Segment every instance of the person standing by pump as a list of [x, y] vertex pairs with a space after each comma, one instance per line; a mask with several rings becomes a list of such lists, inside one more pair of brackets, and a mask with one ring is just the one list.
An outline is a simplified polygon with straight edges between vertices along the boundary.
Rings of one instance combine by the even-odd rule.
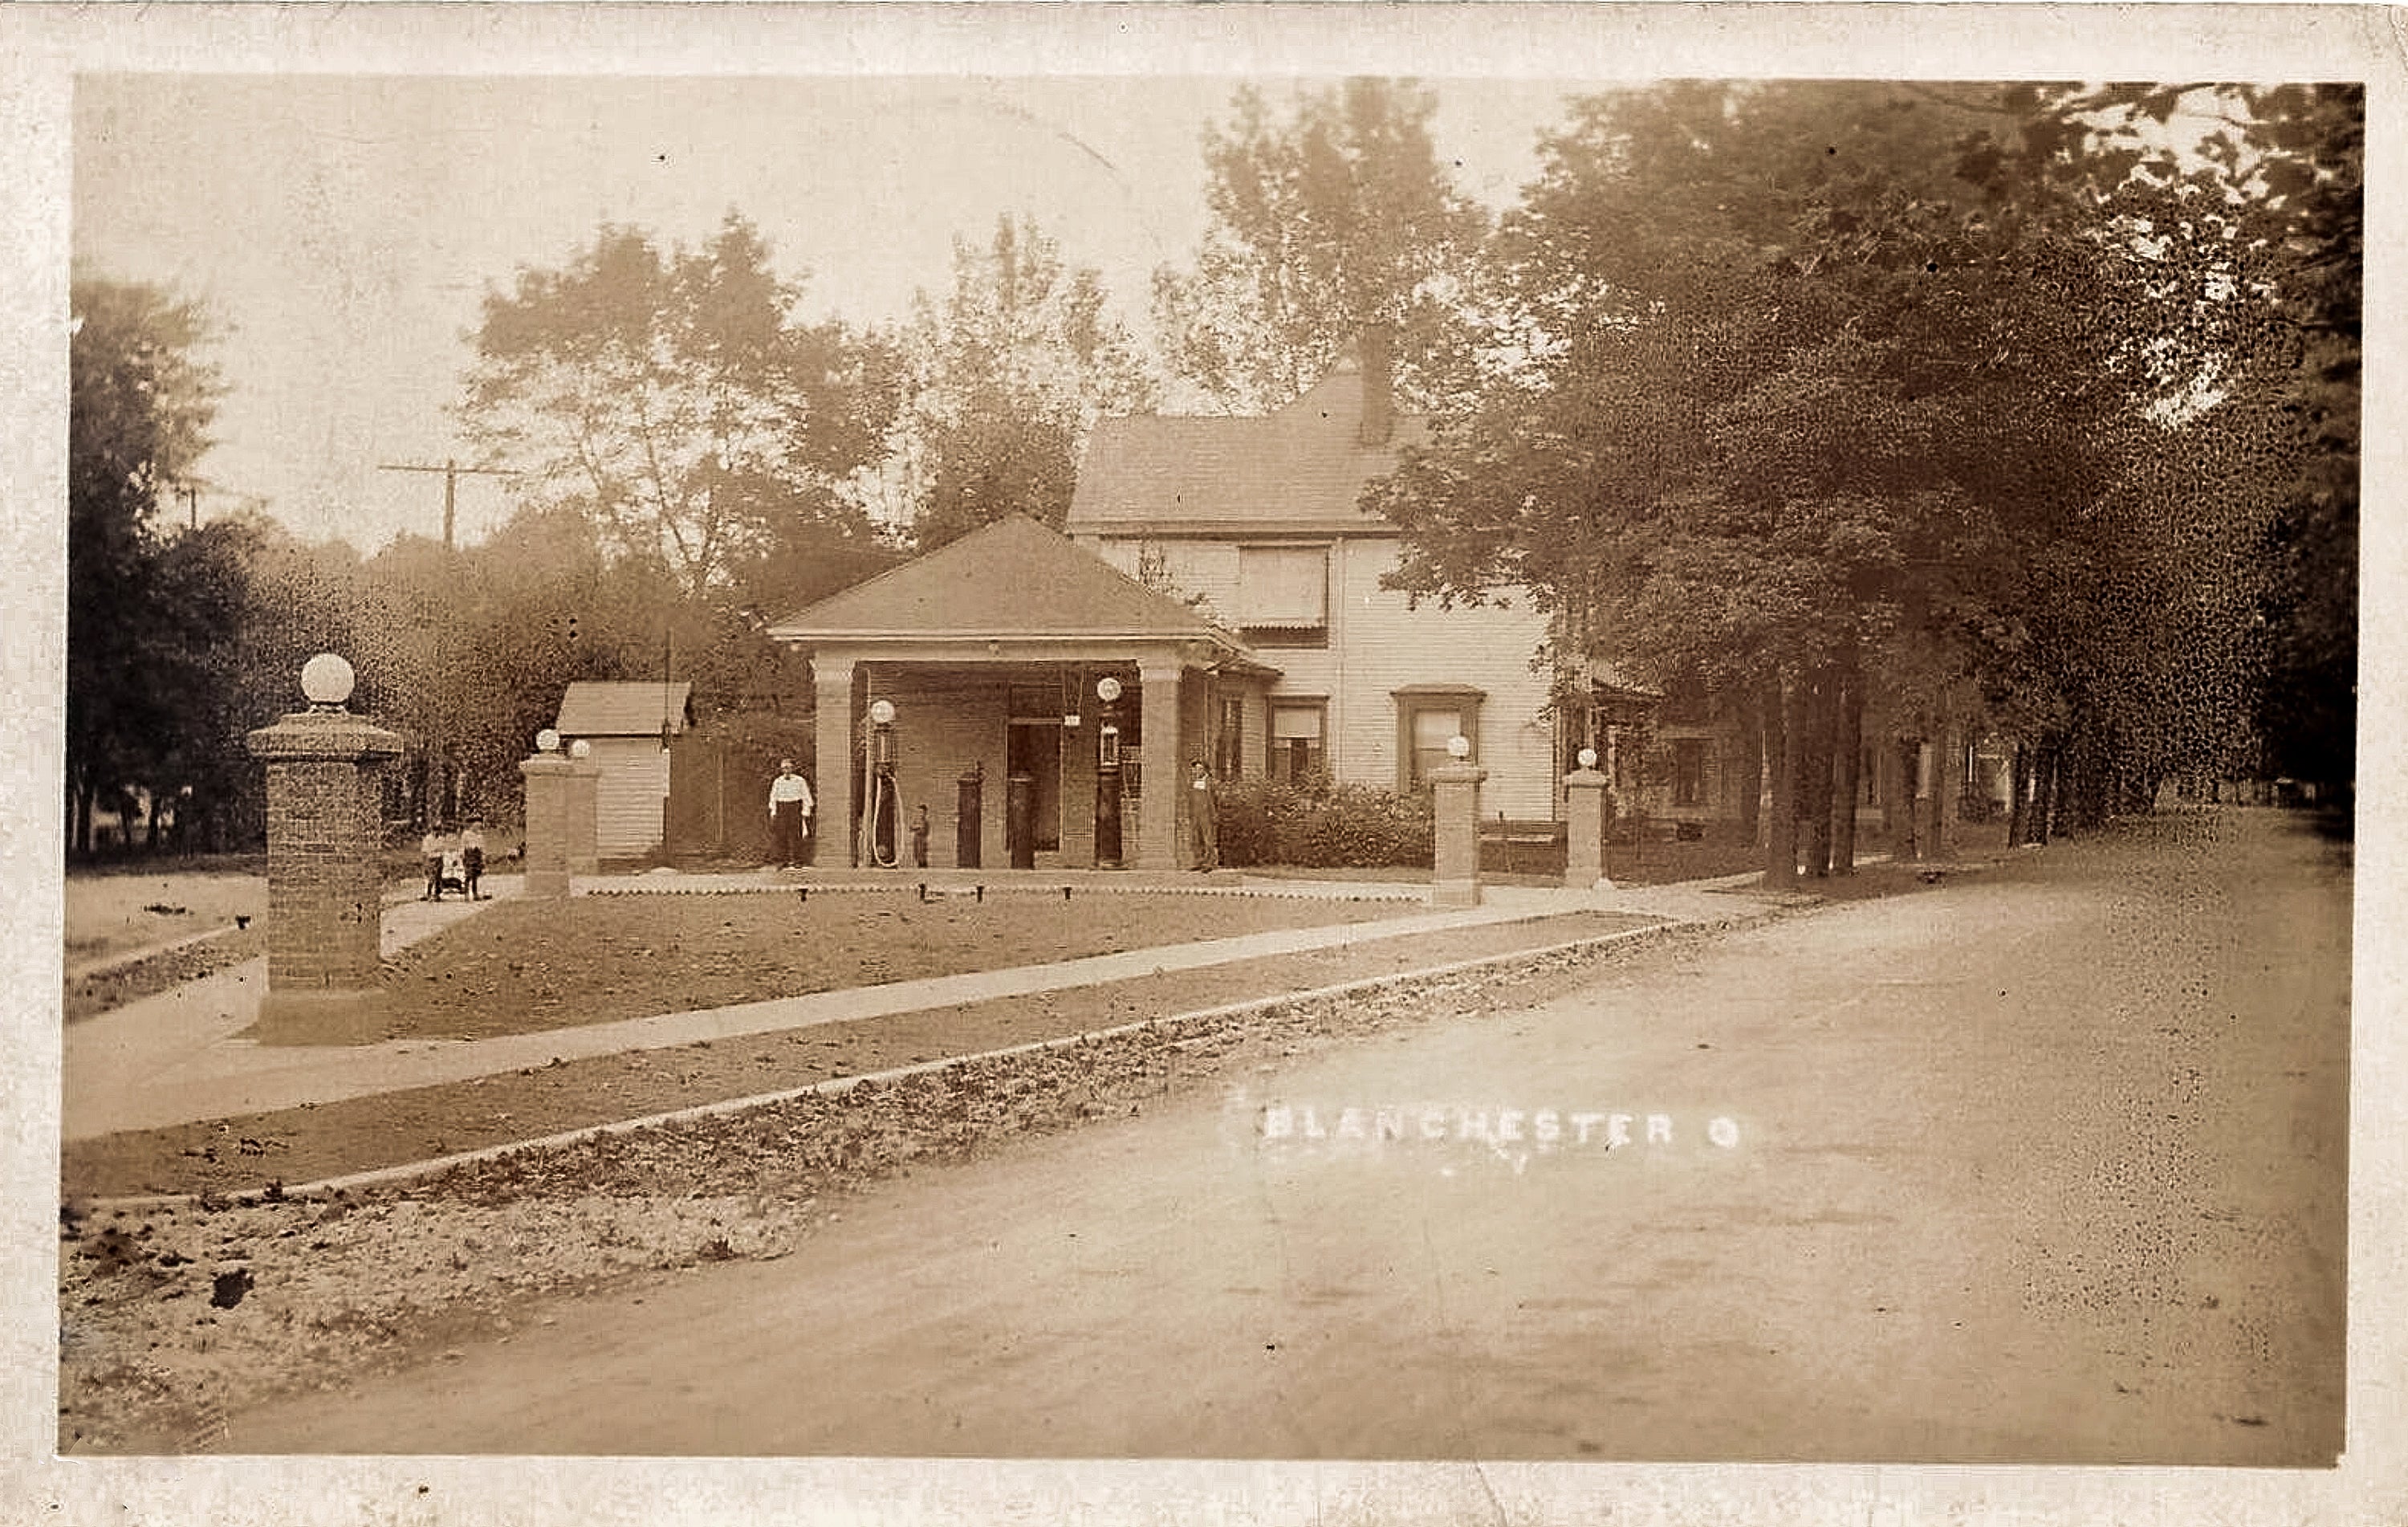
[[1191, 843], [1197, 870], [1209, 873], [1219, 869], [1217, 806], [1217, 787], [1205, 761], [1199, 758], [1193, 763], [1189, 790]]
[[814, 800], [809, 783], [797, 772], [793, 758], [781, 759], [780, 772], [771, 785], [768, 799], [775, 860], [781, 868], [792, 868], [803, 864]]

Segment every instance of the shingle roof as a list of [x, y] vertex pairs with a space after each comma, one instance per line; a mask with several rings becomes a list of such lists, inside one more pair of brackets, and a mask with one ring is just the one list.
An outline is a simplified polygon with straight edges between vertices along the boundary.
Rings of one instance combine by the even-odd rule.
[[1385, 528], [1385, 522], [1363, 512], [1356, 505], [1365, 484], [1398, 466], [1398, 447], [1426, 438], [1426, 422], [1398, 414], [1390, 440], [1366, 447], [1357, 439], [1365, 394], [1361, 367], [1350, 356], [1299, 398], [1269, 415], [1240, 417], [1133, 416], [1105, 420], [1092, 432], [1065, 527], [1072, 535], [1254, 526], [1358, 531]]
[[1072, 636], [1204, 639], [1243, 654], [1242, 643], [1192, 608], [1137, 581], [1068, 538], [1025, 516], [1013, 516], [981, 528], [936, 551], [829, 597], [772, 626], [769, 633], [780, 640], [808, 641], [839, 638], [954, 637], [982, 639]]
[[687, 682], [636, 681], [632, 682], [579, 681], [567, 684], [554, 727], [566, 737], [657, 736], [666, 720], [674, 733], [683, 731], [692, 684]]

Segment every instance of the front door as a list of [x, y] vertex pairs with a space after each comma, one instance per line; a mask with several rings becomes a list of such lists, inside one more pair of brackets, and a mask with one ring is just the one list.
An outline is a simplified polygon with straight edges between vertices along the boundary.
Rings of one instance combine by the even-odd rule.
[[1007, 766], [1010, 772], [1029, 774], [1033, 780], [1033, 846], [1041, 853], [1060, 850], [1061, 750], [1063, 728], [1059, 721], [1012, 721], [1009, 729]]

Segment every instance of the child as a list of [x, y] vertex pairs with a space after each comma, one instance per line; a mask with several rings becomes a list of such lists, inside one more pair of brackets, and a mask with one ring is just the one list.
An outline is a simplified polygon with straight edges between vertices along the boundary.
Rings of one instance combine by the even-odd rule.
[[480, 886], [485, 855], [485, 844], [480, 818], [471, 818], [459, 838], [463, 860], [464, 887], [467, 898], [472, 901], [482, 899]]
[[421, 846], [426, 883], [422, 900], [440, 900], [442, 886], [442, 861], [444, 847], [442, 836], [431, 823], [422, 841]]

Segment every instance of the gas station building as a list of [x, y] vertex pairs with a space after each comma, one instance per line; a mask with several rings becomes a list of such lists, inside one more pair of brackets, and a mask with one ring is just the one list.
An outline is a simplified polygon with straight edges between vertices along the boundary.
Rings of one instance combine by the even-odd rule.
[[[1186, 851], [1181, 788], [1193, 759], [1212, 757], [1209, 727], [1231, 701], [1258, 709], [1279, 673], [1229, 630], [1035, 521], [1015, 515], [819, 602], [771, 627], [772, 636], [809, 651], [816, 708], [817, 868], [881, 861], [926, 809], [931, 868], [1182, 868]], [[868, 792], [880, 789], [882, 747], [893, 779], [893, 837], [859, 833]], [[1121, 853], [1097, 852], [1099, 804], [1107, 841], [1116, 804]], [[1115, 756], [1120, 789], [1108, 788]]]

